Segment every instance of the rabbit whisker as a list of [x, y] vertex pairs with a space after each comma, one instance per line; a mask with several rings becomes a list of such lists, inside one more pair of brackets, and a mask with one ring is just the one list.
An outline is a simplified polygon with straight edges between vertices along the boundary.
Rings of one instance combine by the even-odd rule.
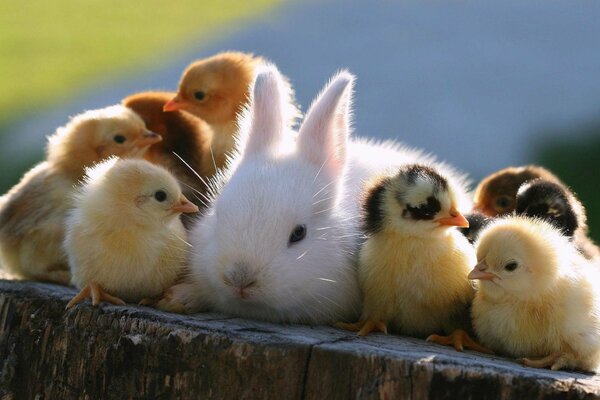
[[333, 283], [337, 283], [337, 281], [331, 279], [325, 278], [316, 278], [319, 280]]
[[175, 152], [172, 153], [178, 158], [178, 159], [184, 163], [187, 168], [191, 171], [204, 183], [205, 183], [202, 177], [186, 162], [180, 155]]
[[337, 181], [332, 181], [330, 182], [324, 186], [312, 196], [313, 198], [319, 195], [322, 191], [326, 189], [330, 186], [336, 182]]
[[325, 198], [317, 201], [311, 204], [313, 205], [313, 206], [325, 201], [331, 200], [335, 198], [337, 196], [332, 196]]
[[210, 143], [209, 148], [213, 165], [215, 172], [219, 171], [216, 165], [216, 164], [212, 147], [212, 143]]

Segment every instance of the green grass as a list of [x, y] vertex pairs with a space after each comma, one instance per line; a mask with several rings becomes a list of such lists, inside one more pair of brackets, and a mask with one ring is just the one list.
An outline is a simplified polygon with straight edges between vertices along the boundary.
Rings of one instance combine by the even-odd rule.
[[209, 38], [222, 29], [241, 19], [257, 16], [282, 0], [222, 0], [216, 1], [182, 0], [169, 1], [163, 0], [126, 1], [112, 0], [27, 0], [23, 1], [0, 1], [0, 126], [22, 115], [64, 100], [74, 93], [94, 81], [163, 61], [171, 54], [176, 54], [193, 40]]
[[545, 166], [554, 172], [573, 189], [586, 208], [592, 238], [600, 244], [600, 181], [599, 177], [600, 171], [600, 125], [585, 127], [583, 137], [577, 140], [569, 138], [565, 134], [565, 139], [547, 144], [541, 147], [538, 158], [539, 163]]

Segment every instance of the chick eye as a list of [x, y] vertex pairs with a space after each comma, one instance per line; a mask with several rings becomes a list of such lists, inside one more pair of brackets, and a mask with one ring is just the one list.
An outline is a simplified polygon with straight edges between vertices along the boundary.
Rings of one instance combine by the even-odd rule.
[[518, 266], [518, 263], [516, 262], [511, 262], [507, 264], [504, 267], [505, 270], [511, 272], [515, 270]]
[[511, 202], [509, 197], [505, 196], [501, 196], [496, 199], [495, 204], [497, 210], [505, 210], [508, 208], [509, 208]]
[[126, 137], [122, 135], [118, 134], [113, 137], [113, 139], [116, 143], [121, 144], [125, 142], [126, 141]]
[[154, 193], [154, 197], [158, 202], [162, 202], [166, 200], [167, 196], [166, 192], [162, 190], [159, 190]]
[[306, 225], [297, 225], [293, 230], [289, 238], [289, 244], [295, 243], [300, 241], [304, 239], [306, 235]]
[[206, 96], [205, 97], [205, 92], [201, 91], [196, 91], [194, 94], [195, 99], [200, 101], [204, 99]]

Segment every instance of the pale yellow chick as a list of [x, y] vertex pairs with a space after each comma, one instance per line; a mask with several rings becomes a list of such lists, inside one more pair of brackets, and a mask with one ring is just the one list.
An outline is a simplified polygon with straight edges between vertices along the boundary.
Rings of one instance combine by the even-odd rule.
[[0, 263], [8, 272], [19, 278], [69, 284], [70, 276], [67, 261], [62, 246], [64, 238], [64, 221], [67, 212], [72, 206], [72, 194], [75, 186], [83, 175], [85, 167], [112, 155], [127, 157], [141, 157], [149, 146], [160, 141], [161, 137], [147, 130], [141, 118], [132, 111], [122, 106], [118, 105], [101, 109], [88, 111], [74, 117], [65, 126], [61, 127], [49, 138], [47, 148], [47, 159], [30, 170], [23, 177], [0, 201]]
[[75, 200], [75, 207], [67, 217], [65, 246], [72, 275], [72, 283], [83, 290], [68, 303], [68, 309], [91, 295], [94, 306], [102, 299], [117, 304], [128, 302], [139, 302], [145, 299], [158, 297], [165, 289], [173, 285], [184, 271], [189, 246], [186, 241], [186, 232], [180, 218], [180, 214], [198, 212], [198, 207], [185, 198], [176, 180], [166, 169], [143, 160], [128, 160], [110, 159], [88, 170], [85, 181]]
[[499, 353], [520, 358], [525, 365], [556, 370], [565, 368], [597, 371], [600, 361], [600, 277], [595, 267], [579, 253], [573, 243], [557, 229], [545, 221], [523, 217], [510, 217], [495, 222], [482, 232], [477, 245], [478, 264], [468, 277], [478, 279], [481, 283], [472, 306], [473, 326], [481, 342]]
[[360, 251], [358, 274], [364, 297], [363, 314], [358, 324], [340, 324], [341, 328], [360, 329], [359, 335], [365, 335], [374, 329], [386, 332], [388, 328], [392, 331], [410, 336], [425, 337], [434, 333], [454, 334], [451, 338], [432, 337], [433, 341], [444, 344], [453, 344], [462, 351], [462, 345], [484, 351], [462, 331], [454, 332], [458, 329], [469, 329], [469, 306], [475, 292], [467, 277], [475, 257], [475, 249], [455, 227], [465, 227], [469, 224], [460, 211], [468, 207], [467, 193], [463, 179], [453, 177], [450, 172], [447, 178], [431, 167], [420, 165], [406, 165], [396, 175], [382, 178], [369, 189], [364, 205], [365, 229], [369, 237]]

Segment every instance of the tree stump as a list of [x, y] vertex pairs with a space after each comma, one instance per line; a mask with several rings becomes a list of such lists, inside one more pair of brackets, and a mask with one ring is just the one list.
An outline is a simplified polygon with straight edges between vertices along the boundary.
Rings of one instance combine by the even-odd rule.
[[600, 376], [571, 372], [556, 372], [526, 368], [511, 360], [469, 352], [461, 353], [420, 340], [390, 335], [376, 334], [363, 338], [329, 327], [278, 325], [227, 317], [220, 314], [176, 315], [136, 306], [117, 307], [108, 305], [93, 307], [86, 302], [66, 312], [65, 305], [75, 293], [74, 289], [48, 284], [17, 281], [0, 281], [0, 399], [198, 399], [202, 398], [279, 399], [534, 399], [600, 399]]

